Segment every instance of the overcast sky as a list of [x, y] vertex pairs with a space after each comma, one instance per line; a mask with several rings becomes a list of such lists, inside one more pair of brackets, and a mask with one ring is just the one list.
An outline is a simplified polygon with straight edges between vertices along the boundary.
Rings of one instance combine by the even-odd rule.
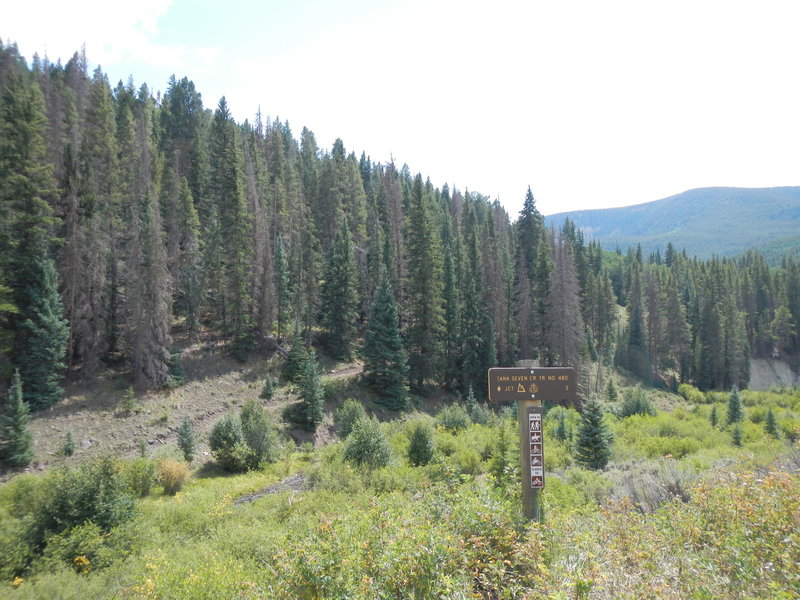
[[137, 0], [130, 2], [44, 0], [5, 3], [0, 21], [0, 38], [15, 42], [28, 59], [35, 53], [65, 62], [84, 43], [91, 68], [99, 64], [113, 85], [132, 75], [136, 84], [163, 91], [170, 75], [190, 77], [211, 109], [224, 94], [237, 120], [252, 119], [260, 105], [263, 115], [289, 121], [296, 137], [306, 125], [326, 151], [339, 136], [348, 151], [365, 152], [375, 161], [405, 163], [434, 182], [498, 197], [515, 218], [529, 185], [543, 214], [588, 208], [605, 208], [655, 200], [699, 186], [769, 187], [800, 184], [800, 1], [497, 0], [334, 0]]

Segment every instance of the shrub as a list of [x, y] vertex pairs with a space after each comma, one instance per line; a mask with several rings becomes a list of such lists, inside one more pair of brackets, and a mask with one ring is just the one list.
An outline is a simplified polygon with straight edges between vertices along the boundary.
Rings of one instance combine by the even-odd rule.
[[182, 487], [188, 475], [188, 466], [186, 462], [169, 459], [162, 459], [158, 461], [158, 478], [166, 495], [175, 495]]
[[478, 474], [482, 471], [482, 465], [480, 455], [474, 448], [468, 447], [463, 447], [455, 454], [454, 458], [459, 472], [463, 475], [469, 475], [474, 476]]
[[346, 438], [350, 433], [355, 422], [360, 419], [367, 417], [366, 412], [361, 402], [352, 398], [347, 398], [341, 406], [335, 411], [334, 418], [334, 422], [342, 438]]
[[226, 414], [213, 426], [209, 441], [209, 445], [213, 455], [223, 469], [233, 472], [243, 472], [247, 470], [251, 460], [252, 451], [244, 441], [240, 420], [232, 414]]
[[59, 565], [68, 565], [78, 573], [85, 574], [108, 565], [110, 561], [109, 553], [106, 543], [106, 535], [93, 522], [87, 522], [62, 533], [49, 537], [42, 558], [42, 562], [45, 567], [53, 568]]
[[494, 413], [488, 405], [484, 403], [475, 404], [473, 408], [469, 411], [469, 415], [472, 421], [477, 424], [484, 425], [489, 424], [494, 416]]
[[253, 453], [249, 464], [250, 468], [257, 468], [264, 462], [273, 462], [277, 460], [278, 450], [277, 432], [268, 418], [265, 409], [254, 400], [250, 400], [243, 407], [241, 413], [241, 424], [243, 440]]
[[678, 390], [678, 394], [682, 396], [686, 401], [695, 404], [699, 404], [704, 403], [706, 399], [704, 394], [699, 389], [692, 385], [684, 383], [679, 385]]
[[602, 504], [607, 500], [611, 492], [611, 482], [601, 474], [594, 471], [581, 468], [570, 468], [565, 474], [567, 482], [583, 493], [587, 500]]
[[641, 415], [649, 415], [654, 416], [656, 412], [645, 392], [639, 387], [631, 389], [625, 391], [622, 405], [619, 416], [623, 418], [638, 414]]
[[463, 406], [459, 404], [454, 404], [445, 407], [438, 413], [436, 419], [438, 424], [447, 430], [453, 433], [466, 429], [472, 423], [469, 415]]
[[427, 423], [421, 420], [416, 420], [410, 425], [409, 446], [407, 456], [411, 465], [416, 466], [421, 466], [426, 465], [432, 460], [435, 446], [434, 441], [434, 433], [432, 427]]
[[694, 473], [682, 467], [676, 460], [662, 458], [655, 461], [645, 461], [637, 463], [630, 463], [619, 469], [614, 470], [607, 475], [613, 483], [612, 498], [616, 500], [627, 498], [636, 509], [643, 513], [651, 513], [673, 498], [688, 502], [691, 497], [689, 489], [696, 477]]
[[62, 468], [52, 472], [37, 488], [37, 492], [27, 499], [26, 509], [29, 513], [30, 528], [27, 537], [33, 548], [43, 548], [46, 538], [90, 521], [105, 532], [134, 516], [135, 500], [125, 473], [122, 461], [111, 457], [103, 457], [85, 462], [78, 469]]
[[365, 465], [371, 467], [382, 467], [388, 465], [391, 459], [391, 447], [377, 419], [367, 417], [356, 421], [345, 443], [344, 458], [348, 461], [358, 465]]
[[137, 458], [126, 463], [126, 476], [130, 490], [138, 497], [144, 497], [148, 495], [156, 481], [156, 463], [152, 459], [146, 458]]

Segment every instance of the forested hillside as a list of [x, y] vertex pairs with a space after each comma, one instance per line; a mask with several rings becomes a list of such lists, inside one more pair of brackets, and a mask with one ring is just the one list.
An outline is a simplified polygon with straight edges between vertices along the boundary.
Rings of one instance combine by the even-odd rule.
[[640, 244], [647, 255], [658, 250], [663, 254], [669, 244], [691, 256], [707, 259], [717, 256], [734, 256], [744, 254], [747, 250], [756, 249], [767, 257], [771, 266], [780, 265], [782, 257], [790, 254], [797, 257], [800, 244], [800, 187], [752, 188], [717, 188], [694, 189], [660, 200], [619, 208], [588, 210], [561, 213], [547, 217], [548, 222], [559, 224], [566, 219], [572, 220], [588, 239], [598, 241], [603, 248], [610, 250]]
[[487, 368], [536, 357], [545, 365], [616, 364], [649, 381], [691, 382], [703, 389], [746, 386], [749, 355], [797, 354], [796, 324], [800, 318], [800, 265], [790, 258], [774, 269], [755, 251], [734, 259], [697, 260], [671, 247], [650, 256], [635, 248], [611, 254], [585, 239], [572, 222], [546, 228], [529, 189], [520, 215], [509, 216], [500, 204], [476, 192], [434, 186], [424, 175], [352, 152], [338, 139], [329, 150], [318, 147], [313, 133], [304, 127], [296, 138], [289, 124], [257, 114], [252, 122], [235, 123], [223, 97], [210, 109], [189, 78], [172, 78], [163, 97], [154, 97], [146, 85], [111, 84], [99, 69], [89, 75], [85, 57], [77, 54], [64, 65], [35, 59], [29, 67], [12, 44], [0, 48], [0, 362], [5, 382], [19, 369], [25, 401], [36, 410], [59, 401], [63, 377], [89, 380], [109, 365], [126, 365], [137, 389], [155, 389], [172, 385], [181, 360], [171, 341], [175, 331], [192, 332], [202, 324], [224, 334], [235, 357], [277, 344], [314, 345], [336, 358], [362, 357], [366, 378], [392, 407], [403, 407], [408, 387], [419, 393], [436, 386], [484, 395]]

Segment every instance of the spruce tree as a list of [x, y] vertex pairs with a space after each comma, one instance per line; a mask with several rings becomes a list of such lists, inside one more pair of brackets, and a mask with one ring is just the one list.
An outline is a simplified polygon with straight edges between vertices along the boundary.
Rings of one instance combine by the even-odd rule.
[[177, 443], [178, 447], [182, 452], [186, 461], [190, 463], [193, 459], [195, 450], [195, 438], [189, 418], [185, 416], [177, 432]]
[[409, 446], [407, 455], [409, 462], [412, 466], [422, 466], [426, 465], [433, 459], [434, 451], [434, 437], [433, 428], [427, 423], [419, 419], [411, 425], [411, 429], [409, 437]]
[[716, 404], [712, 405], [712, 406], [709, 418], [710, 423], [713, 428], [717, 428], [716, 427], [718, 423], [718, 417], [717, 406]]
[[382, 403], [392, 410], [404, 410], [408, 408], [408, 393], [407, 386], [408, 364], [398, 325], [398, 318], [394, 295], [389, 279], [385, 276], [378, 290], [373, 303], [364, 336], [364, 343], [360, 353], [364, 363], [364, 378], [367, 384], [381, 396]]
[[779, 433], [777, 421], [773, 412], [772, 408], [769, 408], [766, 416], [764, 428], [766, 433], [772, 437], [777, 439], [780, 436]]
[[299, 383], [302, 379], [309, 351], [302, 336], [300, 328], [295, 324], [295, 330], [292, 339], [290, 349], [286, 357], [283, 368], [283, 376], [288, 380], [294, 383]]
[[317, 360], [315, 352], [312, 349], [308, 354], [302, 373], [302, 379], [300, 383], [300, 394], [302, 402], [302, 414], [304, 423], [313, 430], [322, 422], [324, 415], [324, 398], [323, 391], [321, 386]]
[[731, 430], [732, 440], [733, 445], [737, 447], [741, 447], [743, 442], [743, 436], [741, 427], [741, 423], [736, 422]]
[[28, 406], [23, 399], [22, 385], [19, 371], [16, 371], [13, 377], [6, 404], [5, 413], [0, 420], [0, 460], [12, 467], [26, 467], [33, 459], [33, 436], [28, 427], [29, 415]]
[[214, 114], [209, 137], [211, 197], [215, 205], [218, 217], [219, 244], [217, 248], [221, 281], [217, 309], [217, 316], [224, 330], [234, 336], [233, 348], [238, 359], [251, 347], [249, 331], [252, 325], [251, 312], [252, 300], [250, 282], [252, 274], [252, 245], [245, 241], [252, 238], [252, 216], [248, 212], [244, 189], [241, 149], [237, 137], [237, 128], [228, 108], [226, 98], [222, 97]]
[[611, 446], [613, 439], [613, 435], [603, 420], [603, 414], [601, 406], [596, 400], [592, 399], [586, 406], [580, 420], [576, 445], [576, 461], [590, 469], [597, 470], [605, 469], [611, 455]]
[[618, 391], [613, 377], [610, 377], [607, 385], [606, 392], [606, 397], [609, 402], [613, 403], [618, 401], [619, 397]]
[[406, 339], [409, 362], [409, 378], [415, 388], [422, 389], [427, 381], [439, 374], [442, 358], [442, 338], [444, 330], [443, 309], [443, 263], [441, 241], [433, 220], [431, 201], [419, 174], [414, 179], [408, 218], [408, 280], [406, 288], [408, 296], [408, 325]]
[[727, 408], [727, 424], [730, 425], [741, 422], [744, 415], [743, 406], [738, 388], [734, 386], [729, 394]]
[[346, 360], [350, 358], [356, 332], [357, 309], [359, 304], [357, 283], [358, 275], [356, 267], [352, 240], [346, 218], [342, 223], [334, 238], [330, 256], [326, 266], [321, 295], [322, 308], [321, 323], [325, 331], [324, 342], [329, 354], [336, 358]]
[[34, 410], [50, 407], [63, 397], [63, 392], [60, 382], [64, 374], [65, 366], [63, 362], [69, 332], [67, 323], [63, 316], [61, 300], [58, 291], [57, 277], [53, 261], [44, 258], [33, 267], [38, 273], [39, 284], [31, 287], [28, 293], [30, 304], [23, 310], [27, 317], [21, 324], [21, 330], [25, 340], [18, 361], [21, 375], [27, 383], [25, 387], [25, 399]]
[[288, 255], [285, 248], [283, 237], [279, 235], [275, 244], [274, 256], [273, 260], [274, 266], [274, 276], [275, 280], [274, 284], [276, 300], [277, 340], [282, 341], [284, 333], [284, 325], [286, 324], [291, 311], [291, 285], [289, 267]]
[[567, 411], [562, 407], [557, 414], [556, 428], [554, 432], [554, 437], [558, 440], [564, 442], [568, 440], [571, 436], [571, 434], [567, 420]]

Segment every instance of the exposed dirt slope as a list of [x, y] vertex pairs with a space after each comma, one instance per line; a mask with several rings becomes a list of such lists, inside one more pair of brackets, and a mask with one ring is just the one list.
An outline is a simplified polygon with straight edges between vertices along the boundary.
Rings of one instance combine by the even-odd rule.
[[[202, 463], [208, 455], [207, 439], [213, 424], [226, 412], [242, 406], [248, 399], [258, 399], [267, 373], [278, 375], [280, 371], [280, 356], [254, 353], [246, 364], [239, 363], [229, 355], [223, 342], [212, 332], [202, 332], [197, 336], [176, 339], [176, 347], [181, 349], [186, 382], [176, 389], [137, 394], [134, 410], [122, 410], [123, 400], [131, 385], [124, 373], [110, 369], [91, 382], [66, 384], [65, 399], [50, 409], [32, 415], [30, 425], [35, 441], [35, 461], [28, 470], [41, 470], [50, 465], [79, 462], [87, 457], [107, 452], [130, 457], [138, 455], [143, 440], [146, 453], [152, 456], [160, 449], [176, 442], [178, 429], [185, 416], [190, 419], [198, 444], [196, 462]], [[280, 423], [283, 407], [298, 400], [296, 387], [283, 384], [271, 400], [262, 401], [276, 423]], [[362, 367], [355, 363], [327, 365], [323, 362], [323, 373], [326, 377], [343, 378], [358, 376]], [[300, 430], [290, 432], [298, 442], [305, 441], [324, 442], [331, 434], [323, 427], [316, 437]], [[72, 433], [76, 453], [69, 459], [60, 455], [68, 432]], [[0, 472], [0, 480], [12, 474]]]

